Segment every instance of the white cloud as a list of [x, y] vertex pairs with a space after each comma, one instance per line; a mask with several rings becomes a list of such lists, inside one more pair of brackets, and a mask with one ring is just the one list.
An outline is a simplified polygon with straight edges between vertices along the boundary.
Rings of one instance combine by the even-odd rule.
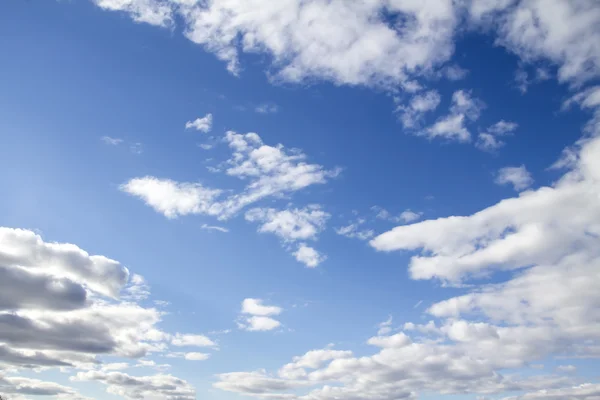
[[383, 208], [376, 206], [370, 208], [377, 213], [376, 218], [397, 223], [408, 223], [413, 222], [419, 219], [424, 214], [421, 212], [415, 212], [409, 209], [404, 210], [403, 212], [396, 216], [392, 215], [389, 211]]
[[357, 238], [361, 240], [367, 240], [374, 236], [375, 232], [371, 229], [363, 229], [359, 228], [367, 221], [365, 219], [359, 218], [354, 222], [348, 225], [337, 228], [335, 228], [335, 232], [339, 235], [344, 236], [350, 238]]
[[441, 97], [438, 92], [434, 90], [431, 90], [426, 92], [413, 96], [408, 105], [401, 105], [397, 107], [396, 111], [400, 113], [400, 120], [405, 128], [415, 128], [426, 113], [430, 112], [436, 109], [441, 101]]
[[407, 209], [401, 213], [399, 217], [402, 222], [407, 223], [413, 222], [417, 220], [421, 217], [422, 213], [417, 213], [409, 209]]
[[213, 148], [213, 145], [211, 144], [199, 144], [198, 146], [204, 150], [209, 150]]
[[377, 333], [378, 336], [380, 336], [389, 334], [392, 330], [391, 326], [393, 321], [393, 317], [390, 315], [387, 320], [379, 324], [379, 329]]
[[171, 343], [172, 345], [180, 347], [188, 346], [199, 347], [216, 347], [216, 343], [209, 338], [203, 335], [183, 334], [178, 333], [172, 338]]
[[432, 125], [418, 132], [417, 135], [426, 137], [430, 139], [440, 138], [462, 142], [467, 142], [471, 140], [471, 135], [466, 126], [467, 121], [474, 121], [478, 119], [482, 109], [486, 106], [480, 99], [473, 98], [469, 91], [459, 90], [453, 93], [450, 113], [446, 116], [440, 118]]
[[532, 185], [533, 181], [531, 175], [524, 165], [517, 167], [505, 167], [500, 169], [496, 178], [495, 183], [499, 185], [505, 185], [509, 184], [512, 185], [515, 191], [520, 191], [525, 189]]
[[308, 246], [304, 243], [301, 243], [293, 254], [296, 258], [296, 260], [304, 264], [309, 268], [315, 268], [321, 263], [326, 260], [326, 256], [323, 255], [313, 248]]
[[212, 114], [208, 113], [204, 117], [200, 117], [193, 121], [186, 122], [185, 127], [187, 129], [194, 129], [201, 132], [206, 133], [210, 132], [212, 128], [213, 120]]
[[518, 128], [518, 124], [502, 120], [489, 127], [486, 131], [479, 134], [475, 146], [482, 150], [492, 152], [505, 145], [504, 141], [500, 139], [500, 137], [510, 135]]
[[226, 227], [207, 225], [209, 224], [203, 224], [201, 227], [201, 229], [205, 230], [222, 232], [223, 233], [228, 233], [229, 231], [229, 229], [225, 228]]
[[166, 179], [161, 179], [149, 176], [132, 179], [120, 187], [121, 190], [131, 195], [141, 198], [148, 205], [168, 218], [175, 218], [182, 215], [193, 214], [218, 214], [219, 208], [215, 206], [215, 201], [221, 193], [221, 190], [206, 188], [200, 184], [196, 183], [181, 183]]
[[280, 314], [283, 310], [281, 307], [264, 305], [262, 299], [249, 298], [243, 299], [241, 312], [243, 315], [238, 318], [238, 328], [250, 331], [269, 331], [277, 328], [281, 326], [280, 322], [272, 317]]
[[173, 358], [182, 358], [186, 360], [193, 361], [204, 361], [209, 359], [210, 358], [210, 354], [206, 353], [194, 352], [171, 352], [166, 354], [166, 357]]
[[515, 396], [503, 398], [502, 400], [563, 400], [567, 399], [570, 400], [592, 400], [597, 399], [600, 395], [600, 384], [593, 384], [589, 383], [573, 387], [554, 389], [545, 389], [530, 393], [525, 394], [521, 396]]
[[271, 114], [276, 113], [279, 111], [279, 107], [275, 104], [271, 103], [264, 103], [257, 105], [254, 110], [258, 113], [261, 114]]
[[290, 244], [302, 240], [316, 240], [318, 234], [325, 228], [326, 222], [330, 216], [327, 212], [323, 211], [319, 205], [310, 205], [300, 209], [291, 209], [279, 211], [271, 208], [257, 208], [249, 210], [245, 215], [246, 220], [252, 222], [260, 222], [261, 224], [258, 231], [262, 233], [268, 232], [276, 235], [281, 238], [285, 245], [286, 249], [294, 255], [297, 261], [301, 262], [310, 267], [315, 267], [326, 258], [312, 248], [300, 244], [295, 252]]
[[108, 136], [104, 136], [100, 139], [106, 144], [115, 146], [121, 144], [123, 141], [123, 139], [119, 138], [115, 138]]
[[282, 312], [282, 308], [275, 306], [267, 306], [263, 305], [263, 300], [259, 299], [251, 298], [245, 298], [242, 303], [242, 313], [247, 314], [261, 316], [269, 316], [278, 315]]
[[557, 368], [558, 371], [567, 372], [573, 372], [577, 371], [577, 368], [575, 366], [571, 365], [559, 365]]
[[318, 234], [324, 229], [326, 222], [330, 216], [327, 212], [323, 211], [319, 205], [310, 205], [301, 209], [296, 208], [278, 211], [272, 208], [255, 208], [246, 212], [245, 217], [247, 221], [261, 223], [258, 231], [262, 233], [273, 233], [283, 240], [292, 242], [299, 240], [315, 239]]
[[249, 331], [269, 331], [277, 328], [281, 326], [280, 322], [270, 317], [258, 316], [252, 316], [244, 319], [243, 322], [239, 323], [240, 328]]

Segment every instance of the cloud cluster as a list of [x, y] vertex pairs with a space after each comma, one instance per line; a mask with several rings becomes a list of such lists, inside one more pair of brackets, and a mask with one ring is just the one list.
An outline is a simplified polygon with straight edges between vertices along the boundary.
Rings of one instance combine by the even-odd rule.
[[[563, 164], [571, 166], [554, 185], [525, 192], [468, 216], [454, 216], [399, 226], [372, 239], [370, 245], [381, 251], [421, 251], [412, 257], [409, 268], [412, 279], [438, 279], [451, 284], [466, 284], [464, 294], [434, 303], [426, 311], [432, 320], [425, 324], [405, 323], [401, 332], [393, 333], [390, 320], [380, 325], [378, 335], [366, 341], [377, 350], [370, 355], [354, 356], [350, 353], [342, 353], [316, 362], [282, 367], [275, 374], [266, 371], [240, 372], [221, 375], [214, 387], [263, 399], [314, 400], [352, 399], [361, 400], [416, 399], [421, 393], [436, 393], [442, 395], [469, 394], [495, 398], [515, 392], [520, 394], [504, 400], [551, 400], [566, 399], [591, 400], [598, 397], [598, 385], [591, 383], [582, 385], [569, 374], [570, 368], [555, 369], [558, 374], [545, 374], [534, 367], [536, 362], [553, 357], [600, 357], [600, 315], [600, 248], [597, 243], [600, 232], [600, 124], [595, 116], [587, 127], [587, 135], [574, 146]], [[583, 106], [600, 105], [599, 88], [572, 99]], [[509, 271], [503, 281], [480, 281], [499, 270]]]
[[[136, 302], [149, 296], [149, 289], [142, 276], [130, 272], [118, 262], [103, 256], [89, 254], [74, 244], [45, 242], [40, 235], [28, 230], [0, 227], [0, 370], [6, 370], [6, 375], [0, 377], [0, 392], [10, 394], [11, 398], [23, 395], [50, 395], [68, 399], [83, 399], [73, 389], [53, 383], [9, 375], [23, 369], [46, 369], [51, 368], [91, 370], [81, 376], [102, 381], [99, 370], [113, 370], [116, 365], [105, 368], [101, 360], [111, 357], [140, 358], [148, 354], [166, 352], [170, 346], [216, 347], [215, 343], [205, 336], [164, 332], [158, 328], [163, 313], [154, 308], [146, 308]], [[183, 381], [171, 377], [172, 393], [182, 393], [181, 398], [171, 394], [169, 398], [194, 399], [193, 390]], [[136, 389], [117, 389], [113, 381], [109, 389], [128, 398], [140, 398]], [[131, 380], [162, 382], [160, 376], [131, 377]], [[108, 374], [114, 378], [122, 375]], [[189, 359], [199, 358], [193, 355]]]
[[283, 145], [271, 146], [264, 144], [260, 136], [255, 133], [240, 134], [230, 131], [223, 138], [232, 150], [232, 157], [223, 163], [224, 172], [228, 175], [248, 182], [243, 190], [225, 197], [223, 196], [224, 190], [209, 188], [199, 183], [181, 182], [149, 176], [132, 179], [120, 186], [122, 191], [141, 199], [149, 206], [169, 218], [193, 214], [208, 215], [224, 219], [230, 218], [245, 207], [267, 197], [276, 197], [295, 192], [315, 184], [322, 184], [339, 173], [338, 169], [328, 170], [318, 164], [306, 163], [306, 155], [294, 149], [288, 151]]
[[377, 0], [359, 3], [291, 0], [276, 3], [259, 0], [211, 0], [202, 2], [193, 0], [92, 0], [100, 7], [107, 10], [127, 12], [136, 21], [164, 27], [172, 26], [178, 18], [183, 21], [185, 36], [226, 62], [231, 73], [238, 74], [242, 68], [240, 61], [240, 53], [261, 53], [269, 56], [273, 69], [273, 78], [293, 82], [320, 79], [348, 85], [400, 85], [409, 90], [419, 89], [412, 78], [433, 73], [453, 56], [457, 26], [463, 26], [492, 32], [498, 44], [519, 56], [525, 65], [541, 60], [550, 61], [558, 67], [558, 77], [561, 81], [580, 83], [600, 75], [600, 17], [595, 0], [562, 1], [558, 0], [470, 0], [455, 2], [448, 0], [407, 1], [393, 0]]

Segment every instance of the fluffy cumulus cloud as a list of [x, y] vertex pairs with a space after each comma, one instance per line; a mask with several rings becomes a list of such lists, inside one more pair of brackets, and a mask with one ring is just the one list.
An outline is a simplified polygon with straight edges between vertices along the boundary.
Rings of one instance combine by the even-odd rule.
[[190, 121], [186, 122], [185, 127], [187, 129], [194, 129], [201, 132], [206, 133], [210, 132], [212, 128], [213, 118], [212, 114], [208, 113], [203, 117], [195, 119], [194, 121]]
[[[258, 231], [262, 233], [271, 233], [281, 238], [286, 248], [294, 253], [296, 259], [309, 267], [315, 267], [325, 258], [302, 242], [294, 248], [293, 243], [300, 241], [311, 240], [315, 240], [317, 236], [325, 227], [326, 223], [330, 216], [327, 212], [323, 211], [319, 205], [310, 205], [301, 209], [276, 210], [271, 208], [255, 208], [248, 211], [245, 215], [246, 220], [253, 222], [258, 222], [261, 224]], [[298, 256], [298, 253], [303, 248], [310, 248], [314, 253]], [[301, 251], [306, 253], [306, 249]]]
[[[236, 372], [220, 375], [215, 387], [263, 399], [324, 400], [342, 399], [364, 400], [415, 399], [422, 394], [436, 393], [442, 395], [462, 394], [508, 400], [596, 399], [600, 394], [597, 384], [574, 380], [569, 366], [558, 367], [552, 375], [541, 372], [536, 366], [541, 360], [552, 358], [600, 357], [598, 342], [600, 335], [600, 248], [597, 243], [600, 232], [600, 126], [596, 114], [586, 128], [586, 136], [567, 152], [567, 160], [560, 164], [569, 168], [555, 184], [522, 193], [468, 216], [453, 216], [399, 226], [372, 239], [371, 246], [382, 251], [403, 250], [417, 252], [410, 261], [409, 272], [412, 279], [437, 279], [452, 284], [464, 284], [462, 294], [436, 302], [427, 309], [430, 321], [425, 324], [406, 322], [399, 333], [391, 329], [391, 319], [380, 324], [378, 334], [365, 341], [375, 349], [370, 355], [355, 356], [348, 352], [320, 357], [312, 350], [276, 371]], [[572, 100], [585, 108], [598, 103], [600, 89], [595, 88]], [[498, 270], [508, 271], [503, 280], [486, 280]], [[300, 360], [313, 358], [318, 360], [301, 364]]]
[[320, 165], [306, 162], [306, 155], [296, 149], [288, 150], [282, 145], [271, 146], [264, 144], [260, 136], [255, 133], [239, 134], [231, 131], [226, 134], [224, 139], [232, 151], [232, 156], [221, 165], [226, 174], [246, 181], [248, 185], [242, 190], [225, 197], [222, 189], [209, 188], [199, 183], [181, 182], [149, 176], [132, 179], [120, 186], [122, 191], [141, 199], [150, 207], [169, 218], [193, 214], [209, 215], [224, 219], [230, 218], [243, 208], [264, 198], [292, 193], [315, 184], [323, 184], [330, 178], [339, 175], [339, 169], [328, 170]]
[[499, 185], [512, 185], [515, 191], [520, 191], [529, 187], [533, 183], [533, 179], [530, 173], [524, 165], [517, 167], [507, 167], [501, 168], [498, 172], [495, 182]]
[[[199, 335], [170, 334], [159, 329], [163, 313], [154, 308], [147, 308], [137, 303], [150, 295], [148, 286], [141, 276], [130, 272], [117, 261], [98, 255], [91, 255], [74, 244], [47, 242], [40, 235], [28, 230], [0, 227], [0, 369], [5, 372], [0, 378], [0, 392], [15, 398], [22, 395], [45, 395], [68, 399], [84, 399], [73, 389], [53, 383], [11, 375], [23, 369], [39, 369], [60, 368], [64, 371], [75, 369], [91, 371], [81, 373], [90, 379], [109, 382], [98, 375], [110, 370], [126, 368], [128, 363], [110, 363], [105, 365], [102, 361], [114, 357], [139, 358], [146, 355], [166, 352], [169, 346], [195, 346], [216, 347], [215, 343], [205, 336]], [[169, 376], [171, 398], [194, 398], [193, 389], [184, 381]], [[109, 392], [129, 398], [146, 398], [144, 389], [130, 387], [124, 382], [125, 387], [117, 389], [118, 384], [114, 380], [108, 388]], [[141, 382], [167, 384], [161, 376], [130, 377]], [[125, 376], [106, 373], [107, 376], [123, 378]], [[193, 354], [190, 359], [199, 358]]]
[[261, 299], [249, 298], [245, 298], [242, 303], [241, 314], [237, 322], [239, 328], [248, 331], [268, 331], [273, 330], [281, 326], [281, 322], [273, 318], [283, 312], [282, 307], [265, 305]]

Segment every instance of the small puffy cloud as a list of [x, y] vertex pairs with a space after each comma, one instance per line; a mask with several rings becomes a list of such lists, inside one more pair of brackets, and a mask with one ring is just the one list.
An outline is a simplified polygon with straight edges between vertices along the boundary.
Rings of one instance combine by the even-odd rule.
[[301, 243], [293, 254], [295, 256], [296, 260], [304, 264], [309, 268], [314, 268], [324, 261], [325, 261], [326, 257], [313, 248], [309, 246], [304, 243]]
[[269, 316], [278, 315], [282, 312], [282, 308], [275, 306], [267, 306], [263, 304], [263, 300], [259, 299], [251, 298], [245, 298], [242, 303], [242, 308], [241, 312], [245, 314], [255, 315], [260, 316]]
[[206, 133], [210, 132], [212, 128], [213, 120], [213, 116], [209, 113], [204, 116], [193, 121], [186, 122], [185, 127], [187, 129], [194, 129], [201, 132]]
[[524, 165], [517, 167], [505, 167], [500, 169], [494, 182], [499, 185], [512, 185], [515, 191], [520, 191], [528, 188], [534, 181], [529, 172]]
[[400, 220], [405, 223], [409, 223], [417, 220], [421, 217], [422, 213], [417, 213], [409, 209], [407, 209], [400, 214], [399, 217]]
[[269, 331], [277, 328], [281, 326], [281, 323], [273, 318], [261, 316], [252, 316], [244, 319], [243, 322], [239, 322], [238, 324], [240, 328], [249, 331]]
[[269, 331], [277, 328], [281, 326], [280, 322], [272, 317], [280, 314], [284, 310], [280, 307], [271, 305], [264, 305], [262, 299], [248, 298], [242, 301], [241, 315], [237, 322], [240, 329], [251, 331]]

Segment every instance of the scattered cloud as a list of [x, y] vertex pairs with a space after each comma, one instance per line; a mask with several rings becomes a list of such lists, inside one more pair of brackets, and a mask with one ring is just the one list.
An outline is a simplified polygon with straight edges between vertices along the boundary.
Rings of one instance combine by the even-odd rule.
[[400, 120], [405, 128], [411, 129], [412, 128], [418, 127], [420, 121], [426, 113], [433, 111], [437, 108], [442, 98], [436, 90], [431, 90], [420, 94], [414, 95], [408, 104], [398, 106], [396, 110], [400, 115]]
[[206, 133], [210, 132], [212, 128], [213, 121], [213, 117], [211, 113], [207, 113], [204, 117], [200, 117], [194, 120], [195, 121], [190, 121], [186, 122], [185, 127], [187, 129], [194, 129], [201, 132]]
[[264, 305], [262, 299], [248, 298], [243, 300], [242, 304], [241, 315], [238, 319], [237, 323], [239, 328], [248, 331], [268, 331], [273, 330], [281, 326], [281, 323], [272, 317], [280, 314], [284, 311], [281, 307]]
[[278, 112], [279, 110], [279, 106], [273, 103], [263, 103], [258, 105], [254, 108], [255, 112], [259, 113], [260, 114], [273, 114]]
[[339, 169], [327, 170], [320, 165], [306, 163], [306, 155], [299, 151], [286, 150], [283, 145], [271, 146], [265, 145], [256, 133], [239, 134], [230, 131], [225, 135], [225, 140], [233, 152], [232, 157], [224, 163], [223, 169], [226, 174], [247, 181], [246, 187], [240, 192], [232, 194], [225, 198], [221, 198], [225, 190], [208, 188], [199, 183], [180, 182], [148, 176], [132, 179], [120, 186], [121, 190], [143, 200], [154, 209], [169, 218], [192, 214], [210, 215], [223, 219], [228, 219], [245, 207], [267, 197], [277, 197], [298, 191], [315, 184], [324, 184], [328, 179], [339, 175]]
[[473, 97], [470, 92], [463, 90], [458, 90], [453, 93], [449, 114], [439, 119], [432, 125], [416, 133], [419, 136], [423, 136], [429, 139], [440, 138], [461, 142], [469, 142], [472, 136], [466, 126], [466, 122], [478, 120], [481, 110], [486, 106], [482, 101]]
[[309, 268], [314, 268], [326, 260], [326, 256], [318, 252], [318, 251], [302, 242], [293, 254], [296, 258], [296, 260], [304, 264]]
[[105, 144], [115, 146], [120, 144], [123, 143], [123, 139], [119, 138], [115, 138], [108, 136], [103, 136], [101, 139]]
[[392, 331], [392, 327], [391, 326], [393, 321], [393, 317], [390, 315], [387, 320], [383, 322], [378, 325], [379, 327], [377, 334], [378, 336], [387, 335]]
[[135, 142], [137, 143], [132, 143], [129, 148], [131, 152], [132, 153], [138, 155], [143, 153], [143, 144], [139, 142]]
[[[314, 267], [324, 260], [324, 256], [319, 255], [315, 250], [301, 243], [294, 252], [292, 244], [298, 241], [312, 240], [316, 240], [317, 236], [325, 227], [327, 221], [330, 217], [330, 214], [322, 210], [319, 205], [309, 205], [301, 209], [276, 210], [271, 208], [255, 208], [246, 212], [245, 217], [247, 221], [260, 223], [258, 230], [261, 233], [272, 233], [279, 237], [283, 242], [285, 247], [295, 255], [296, 259], [310, 267]], [[298, 255], [299, 250], [305, 247], [311, 250], [302, 250], [302, 254]]]
[[476, 144], [476, 147], [484, 151], [492, 152], [504, 146], [505, 144], [501, 137], [503, 136], [512, 135], [514, 131], [518, 128], [518, 124], [502, 120], [489, 127], [486, 131], [479, 134]]
[[363, 229], [359, 228], [367, 221], [363, 218], [359, 218], [354, 222], [348, 225], [337, 228], [335, 228], [335, 232], [339, 235], [344, 236], [350, 238], [357, 238], [361, 240], [367, 240], [374, 236], [374, 230], [370, 229]]
[[188, 346], [197, 347], [217, 347], [216, 343], [207, 337], [203, 335], [183, 334], [178, 333], [171, 339], [171, 343], [173, 346], [184, 347]]
[[229, 231], [229, 229], [225, 228], [226, 227], [207, 225], [208, 224], [203, 224], [201, 227], [201, 229], [205, 230], [222, 232], [223, 233], [228, 233]]
[[499, 185], [505, 185], [509, 184], [512, 185], [515, 191], [520, 191], [526, 189], [532, 185], [533, 181], [531, 175], [524, 165], [517, 167], [505, 167], [500, 169], [496, 178], [495, 183]]
[[404, 223], [404, 224], [416, 221], [416, 220], [420, 219], [423, 214], [422, 212], [415, 212], [410, 209], [406, 209], [397, 216], [393, 215], [387, 210], [378, 206], [374, 206], [370, 209], [377, 213], [376, 218], [383, 220], [390, 221], [396, 223]]

